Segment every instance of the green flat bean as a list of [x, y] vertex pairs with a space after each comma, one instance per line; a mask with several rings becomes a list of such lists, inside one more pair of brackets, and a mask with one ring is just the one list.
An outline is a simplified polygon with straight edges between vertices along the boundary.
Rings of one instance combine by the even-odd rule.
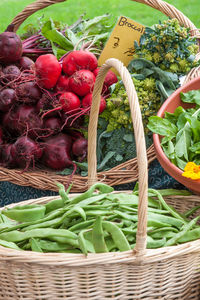
[[62, 250], [67, 250], [72, 248], [72, 246], [68, 244], [59, 243], [54, 241], [44, 240], [42, 239], [38, 241], [38, 243], [41, 249], [46, 250], [49, 252], [56, 252]]
[[96, 191], [94, 190], [98, 190], [100, 193], [104, 194], [107, 193], [111, 193], [114, 189], [111, 187], [105, 184], [101, 183], [97, 183], [93, 185], [87, 190], [87, 191], [77, 196], [71, 200], [70, 204], [76, 204], [85, 199], [92, 197], [94, 192]]
[[93, 245], [96, 253], [108, 252], [108, 250], [105, 242], [103, 229], [102, 226], [102, 218], [99, 216], [98, 216], [95, 221], [93, 226], [92, 233]]
[[4, 247], [13, 249], [18, 250], [22, 250], [13, 242], [6, 241], [2, 239], [0, 239], [0, 245]]
[[61, 199], [54, 199], [45, 204], [46, 209], [45, 214], [46, 214], [55, 210], [59, 208], [65, 207], [64, 206], [65, 202], [64, 202], [63, 198], [59, 198]]
[[36, 204], [32, 205], [28, 204], [30, 205], [16, 206], [12, 208], [9, 208], [2, 210], [2, 214], [6, 215], [7, 217], [11, 219], [19, 222], [36, 221], [41, 219], [44, 217], [46, 208], [45, 207], [44, 205], [40, 205]]
[[120, 228], [115, 224], [111, 222], [105, 221], [103, 221], [102, 224], [104, 229], [111, 234], [111, 236], [117, 248], [121, 251], [126, 251], [131, 249], [131, 248], [124, 234]]
[[158, 239], [156, 240], [155, 238], [155, 240], [148, 236], [147, 237], [147, 249], [151, 249], [163, 247], [164, 246], [166, 242], [166, 238]]
[[185, 224], [186, 224], [186, 222], [184, 218], [177, 212], [171, 207], [167, 204], [162, 196], [158, 191], [153, 189], [149, 189], [149, 192], [151, 192], [155, 194], [155, 197], [156, 195], [159, 201], [160, 201], [162, 205], [174, 218], [179, 219]]
[[88, 251], [86, 243], [86, 239], [84, 237], [83, 233], [84, 231], [83, 230], [79, 232], [78, 237], [79, 246], [83, 254], [85, 254], [87, 257]]
[[87, 228], [93, 224], [95, 220], [96, 219], [90, 219], [92, 220], [83, 221], [85, 222], [78, 223], [68, 228], [68, 230], [75, 232], [85, 228]]
[[187, 218], [197, 211], [198, 210], [200, 209], [200, 205], [195, 207], [194, 207], [184, 213], [183, 215]]
[[78, 240], [77, 239], [73, 239], [65, 237], [59, 236], [52, 236], [48, 237], [49, 240], [57, 242], [62, 244], [66, 244], [64, 245], [68, 244], [75, 248], [78, 248], [79, 246]]
[[184, 236], [187, 232], [189, 232], [196, 223], [199, 220], [200, 216], [197, 217], [189, 222], [188, 224], [184, 224], [182, 230], [174, 235], [173, 237], [166, 242], [165, 246], [170, 246], [175, 245], [180, 238]]
[[34, 221], [30, 222], [26, 222], [11, 226], [11, 227], [1, 230], [0, 231], [2, 233], [11, 231], [15, 230], [20, 229], [27, 226], [41, 223], [42, 222], [48, 221], [53, 219], [58, 216], [64, 213], [64, 210], [62, 209], [58, 209], [58, 210], [51, 212], [45, 217], [41, 220]]
[[41, 229], [33, 229], [28, 231], [22, 232], [15, 230], [10, 232], [2, 233], [0, 235], [0, 239], [5, 240], [11, 242], [17, 242], [28, 239], [36, 237], [45, 238], [46, 236], [46, 238], [54, 236], [65, 237], [71, 239], [77, 239], [77, 235], [74, 233], [68, 230], [64, 229], [58, 229], [46, 228], [45, 230]]
[[31, 238], [30, 241], [30, 246], [32, 251], [39, 252], [43, 252], [40, 246], [38, 241], [34, 238]]

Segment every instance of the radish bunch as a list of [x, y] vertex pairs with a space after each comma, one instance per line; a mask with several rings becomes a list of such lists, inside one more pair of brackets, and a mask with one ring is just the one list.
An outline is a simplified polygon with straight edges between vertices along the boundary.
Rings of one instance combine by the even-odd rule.
[[[54, 170], [62, 170], [66, 168], [72, 167], [74, 172], [76, 167], [74, 161], [80, 161], [84, 160], [87, 154], [87, 142], [80, 130], [83, 125], [84, 115], [89, 113], [92, 101], [92, 93], [96, 77], [98, 73], [98, 64], [96, 56], [88, 51], [79, 50], [67, 53], [61, 61], [57, 60], [56, 56], [49, 54], [40, 55], [35, 61], [27, 57], [23, 56], [21, 41], [17, 35], [13, 33], [2, 33], [0, 36], [0, 151], [0, 165], [9, 168], [20, 168], [24, 171], [36, 165], [44, 166]], [[102, 94], [99, 113], [103, 112], [106, 107], [106, 98], [109, 93], [109, 86], [117, 81], [117, 77], [113, 72], [109, 71], [106, 77]]]

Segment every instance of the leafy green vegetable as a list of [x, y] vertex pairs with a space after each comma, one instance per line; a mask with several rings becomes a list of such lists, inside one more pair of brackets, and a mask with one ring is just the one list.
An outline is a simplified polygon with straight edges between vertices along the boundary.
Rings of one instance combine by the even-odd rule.
[[164, 118], [156, 116], [152, 116], [149, 118], [149, 122], [147, 126], [151, 131], [160, 135], [163, 136], [161, 142], [161, 146], [164, 152], [171, 162], [183, 170], [187, 162], [192, 161], [196, 163], [200, 163], [200, 109], [199, 105], [200, 101], [200, 90], [193, 90], [186, 93], [180, 93], [181, 101], [189, 103], [196, 105], [195, 107], [186, 109], [182, 107], [177, 107], [174, 113], [170, 113], [166, 112]]

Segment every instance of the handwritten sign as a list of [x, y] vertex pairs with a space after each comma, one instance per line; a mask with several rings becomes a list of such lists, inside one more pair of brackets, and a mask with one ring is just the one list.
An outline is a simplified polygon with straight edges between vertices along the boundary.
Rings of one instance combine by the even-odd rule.
[[145, 28], [144, 26], [126, 17], [122, 16], [118, 19], [118, 21], [111, 34], [101, 54], [98, 61], [100, 67], [108, 58], [116, 58], [123, 62], [126, 67], [133, 58], [133, 55], [135, 51], [134, 46], [134, 41], [140, 42], [139, 41], [141, 36], [144, 32]]

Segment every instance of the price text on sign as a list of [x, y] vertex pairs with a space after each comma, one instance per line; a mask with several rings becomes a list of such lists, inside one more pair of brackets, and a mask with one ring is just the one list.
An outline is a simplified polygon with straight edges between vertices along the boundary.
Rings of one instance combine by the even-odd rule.
[[111, 34], [100, 56], [98, 61], [100, 66], [109, 58], [116, 58], [123, 62], [126, 67], [131, 60], [132, 60], [134, 52], [135, 52], [134, 45], [134, 41], [140, 42], [139, 41], [141, 36], [144, 32], [145, 28], [144, 26], [126, 17], [122, 16], [118, 19], [118, 21]]

